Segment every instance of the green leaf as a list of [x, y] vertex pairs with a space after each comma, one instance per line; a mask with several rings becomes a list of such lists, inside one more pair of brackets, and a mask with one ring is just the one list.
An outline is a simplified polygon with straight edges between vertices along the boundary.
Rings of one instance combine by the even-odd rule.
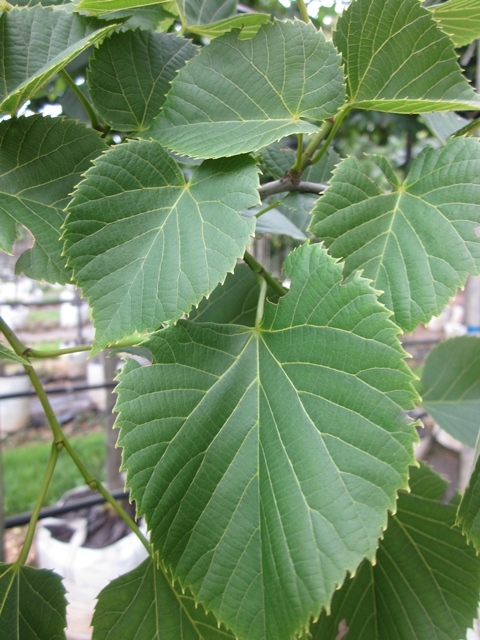
[[480, 340], [474, 336], [463, 336], [448, 340], [437, 345], [429, 354], [422, 373], [421, 384], [422, 405], [438, 424], [444, 430], [468, 446], [475, 447], [480, 426]]
[[152, 336], [146, 344], [153, 354], [153, 364], [144, 368], [130, 360], [120, 375], [117, 408], [124, 469], [140, 514], [145, 514], [154, 547], [180, 584], [239, 637], [251, 640], [289, 640], [328, 604], [336, 585], [366, 557], [372, 559], [389, 510], [394, 508], [397, 490], [407, 485], [407, 466], [413, 461], [412, 448], [417, 432], [405, 423], [400, 406], [412, 406], [415, 396], [394, 325], [367, 282], [358, 275], [343, 284], [341, 267], [318, 244], [301, 247], [286, 260], [286, 274], [292, 278], [292, 289], [275, 305], [267, 303], [263, 323], [255, 328], [183, 321]]
[[0, 625], [2, 640], [17, 640], [21, 639], [36, 640], [65, 640], [64, 630], [66, 626], [66, 607], [65, 590], [60, 577], [51, 571], [12, 564], [0, 564]]
[[345, 620], [349, 630], [347, 640], [404, 640], [457, 640], [464, 637], [476, 616], [480, 583], [480, 561], [473, 548], [468, 545], [461, 531], [455, 527], [456, 507], [439, 502], [448, 484], [427, 467], [411, 470], [410, 493], [400, 493], [396, 515], [389, 515], [388, 527], [380, 544], [374, 566], [364, 561], [354, 578], [346, 581], [342, 588], [333, 598], [330, 617], [323, 614], [317, 624], [312, 627], [312, 640], [335, 640], [340, 620]]
[[21, 256], [15, 270], [37, 280], [64, 283], [70, 281], [70, 271], [66, 267], [60, 240], [60, 230], [65, 218], [63, 211], [74, 187], [95, 157], [108, 148], [97, 133], [76, 122], [60, 118], [46, 118], [36, 115], [28, 118], [12, 119], [0, 122], [0, 250], [10, 252], [17, 235], [17, 228], [19, 224], [29, 229], [35, 238], [35, 245]]
[[18, 355], [12, 350], [8, 348], [1, 344], [0, 345], [0, 361], [7, 362], [12, 362], [17, 364], [28, 365], [28, 361], [22, 357]]
[[4, 60], [0, 72], [0, 111], [13, 113], [44, 84], [83, 51], [101, 40], [114, 29], [115, 25], [106, 26], [101, 22], [49, 7], [36, 6], [30, 9], [14, 9], [0, 16], [0, 57]]
[[72, 5], [72, 0], [11, 0], [7, 0], [9, 4], [15, 7], [32, 7], [36, 5], [49, 6]]
[[101, 45], [90, 60], [87, 78], [90, 92], [95, 106], [100, 116], [113, 128], [120, 131], [137, 131], [147, 128], [158, 113], [164, 101], [172, 79], [187, 60], [195, 55], [196, 47], [189, 41], [173, 34], [156, 33], [148, 31], [127, 32], [115, 34]]
[[[285, 235], [298, 240], [306, 240], [305, 234], [296, 226], [278, 209], [274, 208], [261, 215], [256, 221], [256, 225], [255, 230], [256, 234], [266, 233], [271, 234]], [[243, 217], [247, 218], [251, 218], [265, 207], [261, 205], [247, 211], [242, 212]]]
[[233, 635], [223, 629], [218, 628], [218, 623], [212, 614], [205, 614], [202, 608], [196, 607], [192, 597], [173, 587], [166, 578], [164, 572], [156, 567], [152, 559], [146, 559], [139, 567], [114, 580], [100, 592], [92, 621], [93, 629], [93, 640], [123, 640], [137, 638], [144, 640], [200, 640], [234, 640]]
[[461, 502], [458, 510], [456, 524], [461, 527], [468, 541], [474, 545], [477, 551], [480, 551], [480, 461], [477, 450], [477, 460], [468, 485]]
[[125, 10], [98, 16], [102, 19], [111, 20], [126, 19], [118, 28], [117, 31], [133, 30], [138, 29], [163, 32], [168, 30], [176, 20], [176, 15], [171, 4], [160, 5], [150, 5], [152, 6], [131, 10]]
[[157, 142], [135, 141], [114, 148], [98, 159], [78, 188], [70, 205], [65, 227], [65, 250], [76, 281], [91, 301], [98, 349], [135, 332], [152, 331], [165, 322], [176, 320], [215, 288], [235, 266], [237, 258], [242, 257], [254, 228], [253, 221], [243, 219], [238, 213], [258, 203], [258, 172], [252, 159], [247, 156], [213, 162], [205, 162], [193, 169], [190, 180], [186, 182], [178, 165]]
[[431, 12], [444, 31], [449, 34], [455, 46], [460, 47], [471, 43], [476, 39], [480, 37], [480, 6], [478, 0], [449, 0], [446, 2], [430, 7]]
[[[216, 288], [208, 299], [204, 299], [196, 309], [192, 309], [189, 315], [189, 320], [199, 322], [214, 322], [220, 324], [236, 324], [253, 327], [255, 325], [257, 305], [259, 300], [260, 287], [256, 276], [250, 267], [245, 264], [238, 264], [233, 274], [228, 275], [224, 283]], [[267, 289], [267, 298], [272, 301], [278, 299], [278, 295], [273, 290]]]
[[177, 152], [196, 157], [217, 157], [234, 155], [259, 149], [289, 134], [315, 132], [318, 128], [304, 119], [324, 119], [334, 115], [344, 102], [343, 74], [336, 50], [312, 24], [276, 21], [262, 26], [251, 40], [241, 40], [235, 31], [214, 40], [181, 70], [173, 82], [162, 112], [152, 125], [149, 135]]
[[346, 277], [357, 269], [362, 269], [366, 277], [371, 278], [376, 288], [385, 292], [380, 298], [395, 314], [395, 321], [408, 332], [437, 315], [459, 287], [464, 285], [468, 276], [478, 274], [480, 265], [480, 239], [474, 231], [480, 222], [480, 145], [476, 139], [455, 138], [440, 149], [426, 149], [414, 160], [404, 184], [399, 182], [386, 159], [368, 155], [373, 170], [391, 185], [387, 192], [378, 185], [366, 165], [353, 158], [345, 159], [336, 170], [330, 187], [320, 199], [313, 212], [311, 231], [324, 240], [332, 255], [346, 260]]
[[[284, 142], [279, 142], [268, 146], [260, 153], [261, 163], [265, 168], [267, 173], [274, 179], [281, 179], [285, 174], [294, 165], [296, 158], [296, 152], [292, 149], [287, 147]], [[307, 181], [319, 183], [325, 183], [330, 181], [334, 168], [340, 161], [340, 157], [331, 147], [323, 156], [320, 161], [305, 169], [302, 174], [301, 179]]]
[[205, 0], [178, 0], [177, 5], [184, 22], [187, 26], [198, 25], [206, 25], [232, 17], [236, 12], [237, 0], [210, 0], [206, 3]]
[[308, 236], [310, 235], [308, 231], [311, 220], [311, 213], [318, 200], [318, 196], [314, 194], [295, 192], [290, 192], [287, 196], [277, 207], [291, 222], [296, 227]]
[[187, 28], [189, 32], [212, 39], [216, 38], [233, 29], [239, 29], [238, 35], [239, 39], [248, 39], [253, 37], [258, 31], [261, 25], [270, 20], [270, 15], [258, 13], [249, 13], [234, 16], [214, 23], [188, 26]]
[[347, 89], [351, 105], [357, 108], [402, 113], [417, 113], [456, 110], [480, 110], [480, 97], [473, 90], [461, 72], [451, 40], [440, 28], [430, 12], [421, 6], [419, 0], [357, 0], [349, 5], [337, 22], [337, 29], [334, 33], [334, 43], [342, 53], [346, 67]]
[[444, 144], [446, 143], [448, 138], [454, 133], [470, 123], [471, 121], [453, 112], [438, 112], [434, 113], [423, 114], [421, 118], [433, 134]]
[[169, 2], [171, 0], [80, 0], [76, 7], [76, 11], [86, 12], [97, 15], [128, 9], [135, 9], [152, 5], [156, 5]]

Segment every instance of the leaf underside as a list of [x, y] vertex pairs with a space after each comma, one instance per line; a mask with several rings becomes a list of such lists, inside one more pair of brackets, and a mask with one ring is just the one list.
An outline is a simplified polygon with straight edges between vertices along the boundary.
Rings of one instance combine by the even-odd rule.
[[480, 37], [480, 16], [478, 0], [450, 0], [444, 3], [435, 5], [430, 8], [435, 18], [440, 24], [443, 30], [449, 34], [456, 47], [463, 46], [469, 44]]
[[289, 134], [315, 132], [318, 128], [304, 118], [323, 120], [334, 115], [344, 102], [343, 74], [339, 56], [332, 44], [310, 24], [299, 22], [275, 22], [262, 26], [256, 35], [248, 40], [239, 39], [237, 32], [229, 33], [215, 40], [181, 70], [173, 82], [162, 112], [144, 136], [150, 136], [177, 152], [195, 157], [215, 157], [235, 155], [259, 149]]
[[191, 178], [187, 183], [178, 165], [158, 143], [141, 140], [116, 147], [99, 158], [77, 190], [68, 208], [69, 213], [65, 225], [65, 251], [76, 282], [90, 299], [96, 331], [96, 349], [136, 332], [153, 331], [165, 322], [176, 320], [207, 296], [234, 269], [237, 259], [243, 256], [254, 229], [254, 221], [241, 218], [240, 211], [258, 203], [258, 171], [252, 159], [246, 156], [205, 162], [194, 168]]
[[307, 626], [308, 620], [327, 605], [337, 584], [365, 558], [374, 556], [378, 537], [386, 522], [386, 510], [394, 507], [397, 489], [405, 486], [416, 430], [404, 423], [400, 406], [411, 406], [416, 398], [396, 335], [398, 330], [366, 281], [358, 275], [342, 286], [341, 267], [317, 244], [294, 251], [287, 260], [287, 273], [292, 279], [292, 290], [275, 305], [267, 303], [265, 318], [260, 328], [183, 321], [152, 336], [146, 344], [154, 356], [152, 365], [144, 368], [129, 360], [120, 376], [117, 423], [128, 482], [140, 514], [145, 514], [154, 547], [182, 585], [236, 635], [254, 640], [288, 640]]
[[455, 527], [456, 506], [439, 503], [447, 484], [426, 466], [411, 471], [410, 493], [400, 492], [396, 514], [389, 516], [388, 527], [378, 549], [375, 566], [365, 561], [353, 579], [348, 580], [333, 598], [330, 616], [322, 615], [319, 621], [312, 629], [312, 640], [335, 640], [339, 622], [344, 619], [349, 629], [347, 640], [441, 640], [463, 638], [476, 616], [480, 581], [480, 561], [460, 530]]
[[480, 110], [480, 97], [473, 90], [461, 72], [451, 40], [446, 33], [442, 31], [429, 11], [421, 6], [419, 0], [357, 0], [350, 4], [339, 19], [332, 39], [343, 56], [347, 80], [347, 91], [350, 103], [355, 108], [402, 113], [418, 113], [455, 110]]
[[480, 340], [474, 336], [463, 336], [448, 340], [439, 344], [431, 351], [426, 360], [421, 379], [421, 385], [422, 405], [442, 429], [471, 448], [475, 447], [480, 427]]
[[[412, 164], [404, 184], [400, 184], [387, 160], [374, 156], [366, 156], [372, 163], [369, 167], [354, 158], [345, 159], [336, 170], [330, 186], [315, 207], [310, 230], [325, 242], [333, 256], [346, 259], [345, 277], [360, 268], [366, 277], [371, 278], [376, 288], [384, 292], [380, 299], [394, 312], [396, 322], [407, 331], [411, 331], [420, 323], [425, 323], [438, 314], [458, 288], [464, 285], [468, 276], [478, 274], [480, 266], [480, 239], [474, 231], [480, 223], [480, 146], [476, 139], [455, 138], [442, 149], [425, 148]], [[390, 185], [390, 190], [385, 192], [372, 177], [379, 169]]]
[[144, 31], [128, 32], [115, 34], [101, 45], [90, 59], [87, 80], [92, 99], [99, 114], [112, 128], [121, 131], [137, 131], [147, 128], [158, 113], [163, 103], [171, 81], [179, 70], [196, 52], [196, 47], [189, 41], [177, 35]]
[[[208, 299], [204, 298], [197, 308], [192, 310], [189, 315], [189, 320], [197, 322], [212, 322], [222, 324], [235, 324], [254, 327], [256, 318], [256, 313], [260, 292], [260, 286], [256, 276], [247, 264], [238, 264], [233, 274], [228, 275], [223, 285], [217, 287]], [[271, 301], [278, 300], [278, 295], [268, 287], [267, 298]]]
[[33, 248], [23, 253], [16, 265], [16, 271], [35, 279], [51, 282], [65, 283], [70, 280], [71, 273], [62, 254], [62, 245], [60, 241], [61, 227], [65, 219], [64, 209], [76, 184], [95, 158], [108, 148], [97, 133], [74, 121], [61, 118], [44, 118], [40, 114], [28, 118], [12, 119], [0, 123], [0, 250], [10, 252], [18, 231], [18, 224], [28, 228], [36, 240]]
[[17, 640], [21, 639], [38, 640], [65, 640], [66, 614], [66, 605], [65, 590], [60, 577], [51, 571], [24, 566], [10, 565], [0, 563], [0, 626], [2, 640]]
[[146, 559], [139, 567], [110, 582], [99, 594], [92, 622], [93, 630], [93, 640], [124, 640], [134, 638], [153, 640], [234, 640], [234, 636], [219, 626], [213, 615], [206, 615], [201, 607], [196, 607], [193, 598], [172, 586], [160, 569], [156, 568], [152, 559]]

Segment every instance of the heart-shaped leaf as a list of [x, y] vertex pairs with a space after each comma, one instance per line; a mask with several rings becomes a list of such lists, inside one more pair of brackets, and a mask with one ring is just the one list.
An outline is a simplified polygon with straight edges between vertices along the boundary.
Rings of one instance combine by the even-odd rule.
[[[396, 322], [408, 332], [419, 324], [428, 322], [433, 315], [437, 315], [457, 289], [465, 284], [468, 275], [480, 273], [480, 239], [474, 231], [480, 223], [480, 145], [476, 139], [455, 138], [442, 149], [425, 149], [413, 162], [406, 180], [402, 184], [385, 158], [369, 156], [373, 166], [369, 167], [353, 158], [345, 159], [336, 170], [331, 184], [314, 209], [311, 231], [325, 242], [333, 256], [346, 259], [345, 276], [360, 268], [374, 283], [376, 288], [384, 292], [380, 299], [394, 312]], [[387, 190], [379, 186], [374, 175], [380, 170], [384, 181], [390, 183]]]
[[0, 626], [2, 640], [17, 640], [21, 639], [38, 640], [65, 640], [66, 614], [66, 605], [65, 590], [60, 577], [51, 571], [13, 564], [0, 564]]
[[340, 57], [331, 42], [327, 42], [321, 32], [302, 22], [276, 22], [262, 26], [256, 35], [248, 40], [241, 40], [237, 33], [233, 32], [216, 39], [202, 50], [188, 65], [181, 70], [173, 82], [162, 112], [145, 136], [149, 135], [177, 152], [196, 157], [210, 158], [234, 155], [259, 149], [289, 134], [315, 132], [318, 128], [305, 119], [321, 120], [333, 116], [343, 104], [345, 98]]
[[234, 269], [237, 259], [243, 256], [254, 229], [254, 222], [240, 217], [240, 211], [258, 203], [258, 172], [252, 159], [246, 156], [204, 163], [194, 168], [190, 180], [186, 181], [178, 165], [157, 142], [134, 141], [117, 147], [98, 159], [78, 188], [70, 205], [65, 227], [65, 250], [76, 281], [90, 299], [96, 331], [97, 349], [137, 331], [153, 331], [165, 322], [176, 320], [209, 294]]
[[0, 111], [13, 113], [34, 93], [44, 84], [84, 50], [100, 41], [115, 28], [115, 25], [107, 25], [94, 19], [88, 19], [70, 12], [39, 6], [27, 9], [13, 9], [0, 15], [0, 56], [3, 61], [0, 71]]
[[397, 490], [407, 484], [407, 465], [413, 461], [412, 446], [416, 438], [415, 429], [405, 424], [401, 408], [413, 405], [412, 375], [404, 363], [396, 328], [366, 280], [357, 275], [342, 285], [342, 268], [318, 245], [309, 245], [291, 253], [285, 265], [292, 282], [292, 290], [275, 305], [267, 303], [263, 324], [254, 328], [183, 321], [152, 336], [146, 344], [153, 354], [153, 364], [144, 368], [130, 360], [120, 375], [117, 408], [124, 467], [139, 513], [145, 514], [154, 547], [180, 584], [238, 636], [252, 640], [290, 640], [326, 605], [347, 570], [353, 571], [364, 557], [374, 558], [378, 537], [386, 524], [387, 509], [394, 509]]
[[138, 131], [148, 127], [162, 106], [171, 81], [179, 70], [196, 52], [196, 47], [189, 41], [177, 35], [145, 31], [127, 32], [115, 34], [101, 45], [91, 57], [87, 76], [89, 89], [95, 106], [100, 116], [112, 127], [120, 131]]
[[46, 118], [39, 115], [25, 118], [7, 120], [0, 123], [0, 249], [9, 253], [17, 236], [18, 224], [27, 227], [35, 238], [35, 245], [21, 256], [15, 270], [37, 280], [64, 283], [69, 282], [71, 273], [66, 267], [60, 240], [60, 230], [65, 218], [63, 211], [75, 186], [84, 172], [89, 168], [92, 160], [108, 148], [97, 133], [74, 121], [61, 118]]
[[441, 29], [432, 15], [418, 0], [354, 0], [339, 19], [334, 34], [334, 43], [343, 54], [346, 70], [348, 94], [351, 105], [357, 108], [402, 113], [417, 113], [456, 110], [480, 110], [480, 97], [473, 90], [461, 72], [451, 40]]
[[447, 483], [423, 465], [420, 469], [411, 469], [410, 493], [400, 492], [396, 514], [390, 516], [387, 530], [380, 544], [374, 565], [364, 562], [353, 579], [349, 579], [334, 596], [330, 616], [323, 614], [318, 622], [312, 626], [312, 640], [335, 640], [341, 620], [348, 628], [347, 640], [384, 640], [388, 639], [431, 640], [452, 640], [464, 637], [476, 616], [480, 583], [480, 561], [472, 547], [468, 545], [461, 531], [455, 527], [456, 506], [439, 503], [445, 491]]
[[223, 628], [219, 628], [218, 623], [212, 614], [206, 615], [201, 607], [196, 607], [193, 598], [172, 586], [161, 569], [157, 569], [152, 559], [146, 559], [140, 566], [112, 581], [100, 592], [92, 622], [93, 630], [93, 640], [123, 640], [134, 638], [153, 640], [234, 640], [234, 636]]

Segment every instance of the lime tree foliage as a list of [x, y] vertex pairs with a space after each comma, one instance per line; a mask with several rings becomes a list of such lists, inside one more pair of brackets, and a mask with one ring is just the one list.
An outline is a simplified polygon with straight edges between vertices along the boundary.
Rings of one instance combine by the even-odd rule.
[[[235, 0], [82, 0], [3, 3], [0, 18], [0, 110], [0, 248], [8, 253], [24, 228], [32, 234], [34, 244], [17, 260], [16, 273], [51, 283], [74, 283], [90, 301], [95, 332], [91, 354], [114, 347], [130, 352], [118, 377], [116, 418], [127, 488], [148, 528], [147, 561], [111, 582], [99, 595], [92, 622], [94, 640], [340, 640], [460, 640], [474, 622], [480, 593], [480, 469], [475, 469], [465, 496], [444, 504], [445, 481], [414, 459], [417, 428], [406, 414], [422, 405], [445, 430], [472, 447], [476, 441], [480, 400], [480, 351], [478, 338], [457, 338], [433, 350], [420, 381], [410, 372], [400, 338], [437, 314], [470, 276], [480, 273], [480, 145], [474, 133], [480, 97], [462, 74], [454, 48], [480, 38], [479, 0], [453, 0], [426, 8], [417, 0], [353, 0], [337, 21], [332, 38], [310, 21], [303, 1], [293, 21], [237, 6]], [[48, 640], [65, 637], [67, 595], [57, 574], [24, 566], [39, 510], [62, 446], [71, 455], [88, 483], [106, 493], [72, 452], [36, 375], [34, 361], [43, 353], [27, 348], [2, 320], [1, 360], [29, 371], [53, 432], [52, 454], [23, 551], [15, 563], [0, 565], [0, 626], [2, 638]], [[449, 131], [413, 157], [404, 171], [388, 156], [339, 157], [332, 147], [337, 133], [345, 132], [351, 111], [422, 114], [433, 131]], [[251, 254], [252, 238], [260, 233], [291, 235], [297, 247], [286, 257], [279, 280]], [[68, 115], [53, 117], [27, 111], [53, 94]], [[80, 87], [74, 76], [83, 66], [86, 83]]]

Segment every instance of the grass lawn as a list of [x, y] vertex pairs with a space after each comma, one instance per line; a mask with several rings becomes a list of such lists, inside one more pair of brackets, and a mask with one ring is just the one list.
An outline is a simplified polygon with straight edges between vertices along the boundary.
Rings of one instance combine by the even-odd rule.
[[[46, 442], [22, 444], [15, 448], [3, 448], [3, 454], [4, 498], [6, 515], [11, 515], [32, 510], [42, 481], [44, 476], [52, 444]], [[105, 435], [102, 431], [81, 437], [71, 437], [71, 443], [90, 473], [95, 477], [103, 480], [104, 476], [105, 446]], [[64, 449], [59, 456], [52, 481], [49, 487], [44, 506], [52, 505], [67, 491], [75, 487], [84, 485], [84, 480], [67, 453]]]

